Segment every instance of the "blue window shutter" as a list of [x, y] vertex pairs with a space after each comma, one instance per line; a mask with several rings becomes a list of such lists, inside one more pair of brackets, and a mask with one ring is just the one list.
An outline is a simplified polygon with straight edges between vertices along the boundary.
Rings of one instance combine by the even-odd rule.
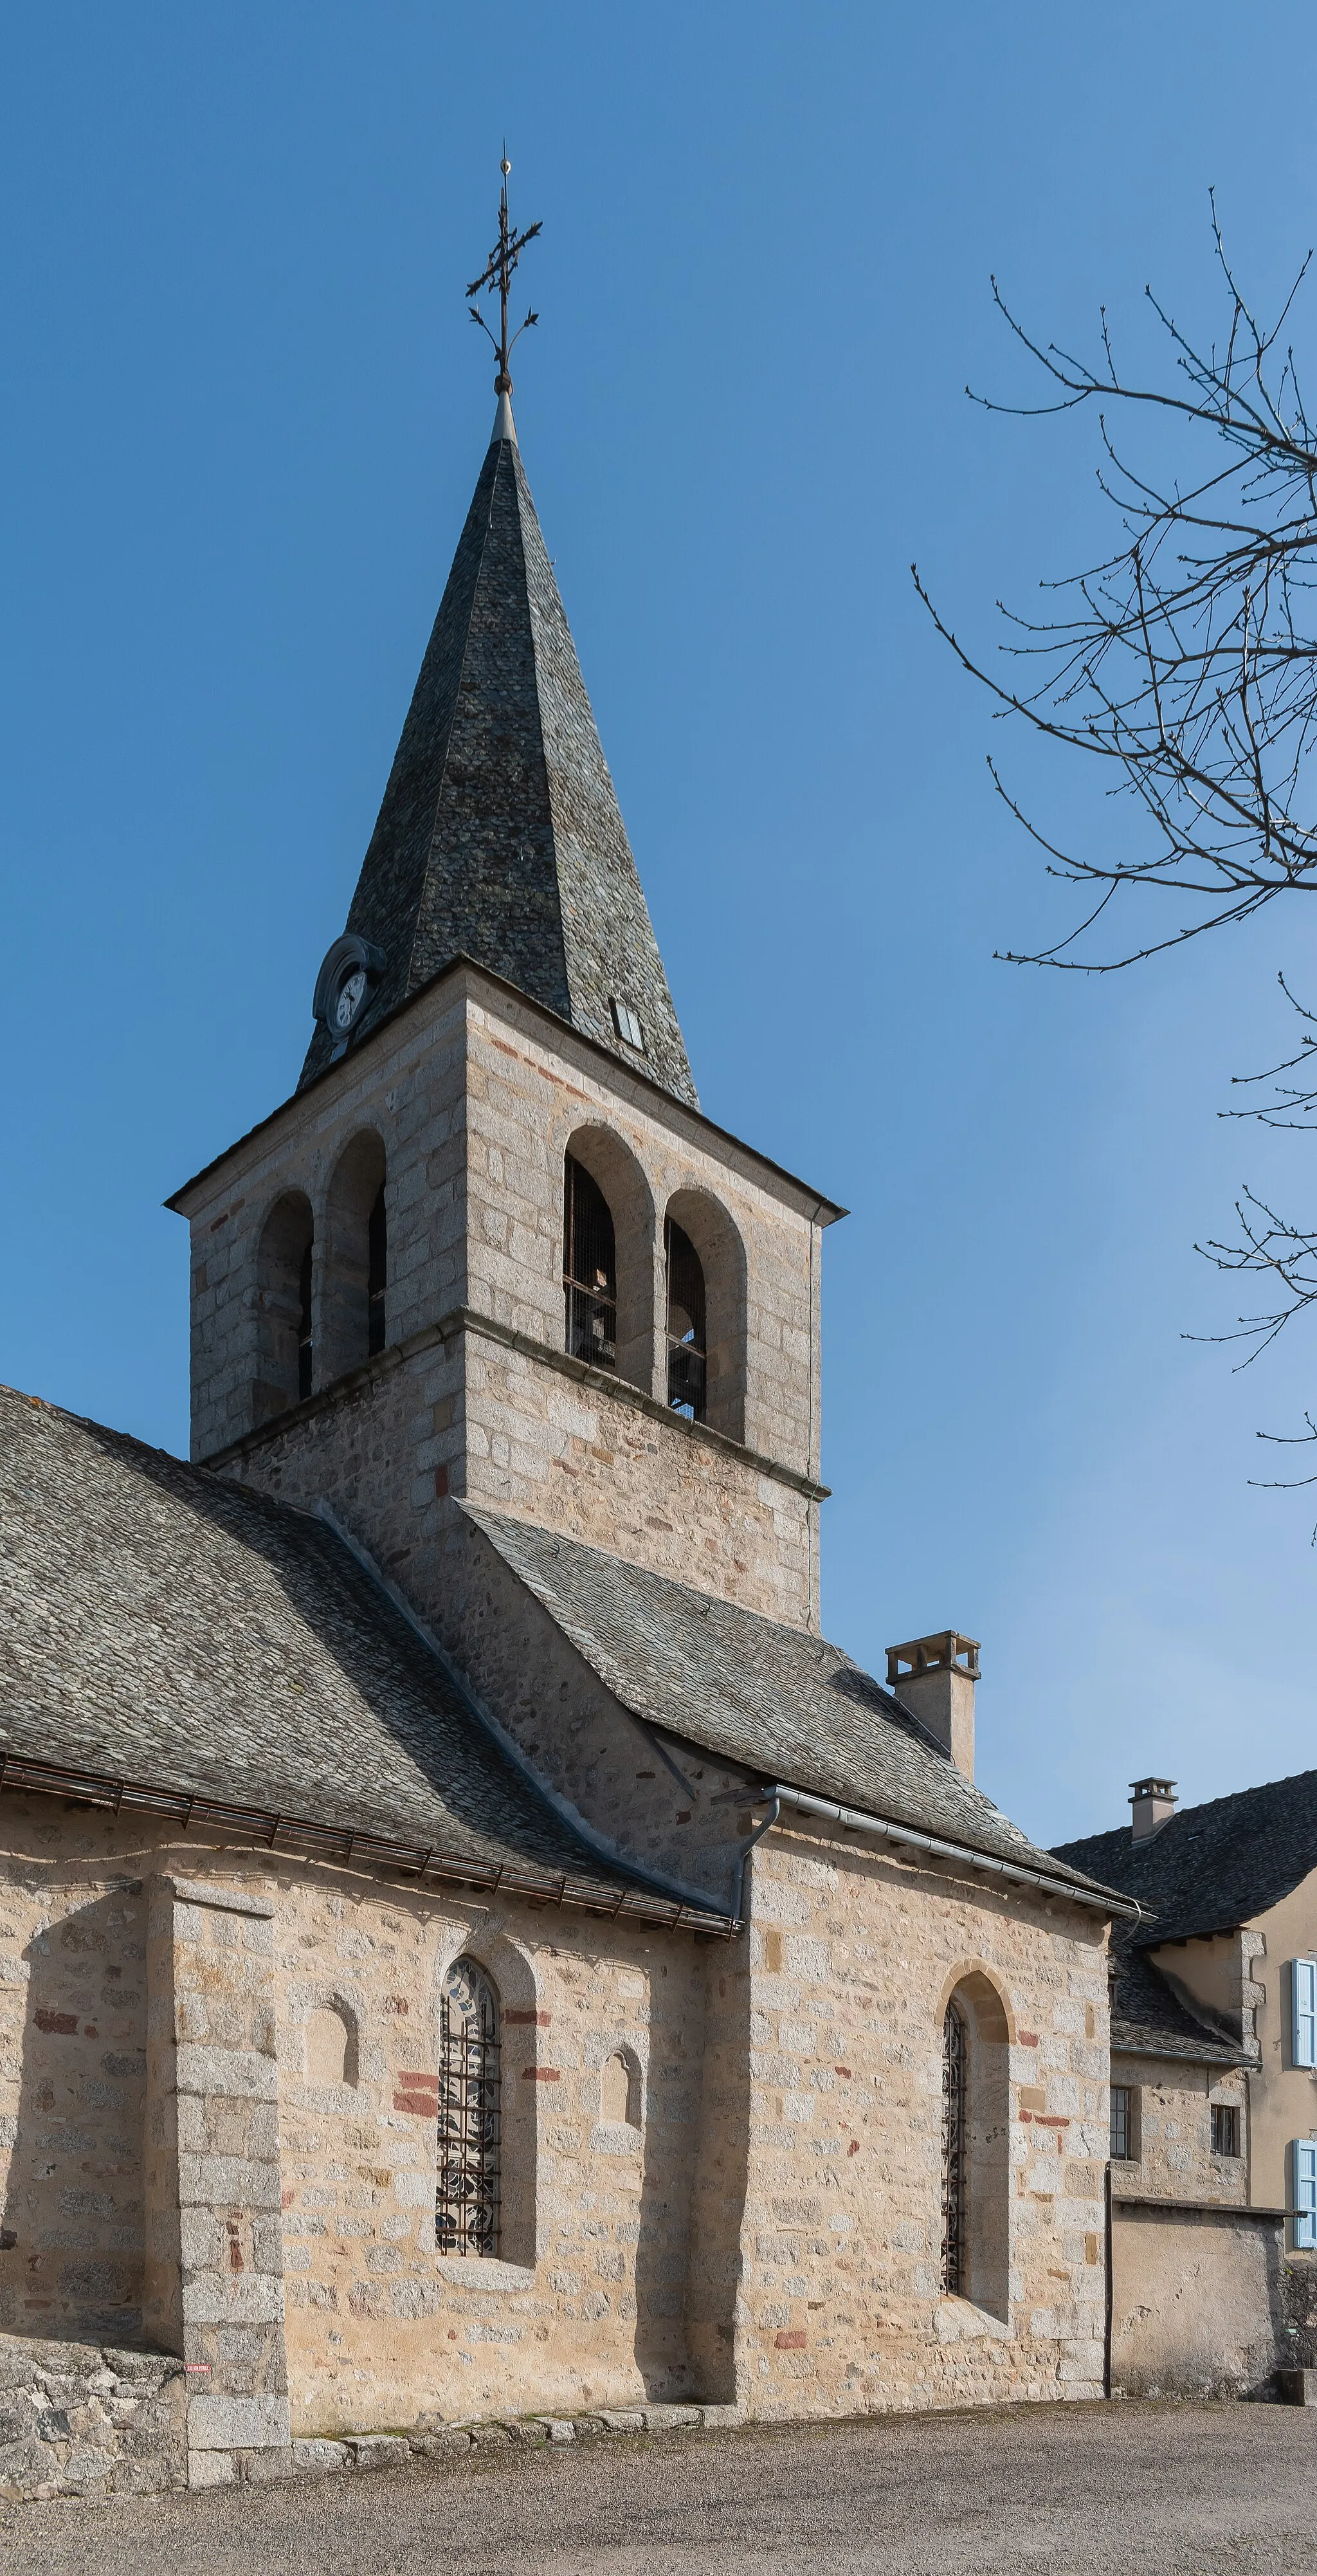
[[1300, 1957], [1291, 1962], [1292, 2001], [1292, 2057], [1295, 2067], [1317, 2068], [1317, 1959]]
[[1294, 2243], [1297, 2250], [1317, 2250], [1317, 2140], [1300, 2139], [1293, 2142], [1292, 2157], [1294, 2192]]

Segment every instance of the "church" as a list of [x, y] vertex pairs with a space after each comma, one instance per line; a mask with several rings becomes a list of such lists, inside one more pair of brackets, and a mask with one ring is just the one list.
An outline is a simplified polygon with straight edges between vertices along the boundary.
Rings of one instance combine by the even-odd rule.
[[[25, 2432], [28, 2492], [275, 2475], [350, 2437], [699, 2404], [729, 2421], [1093, 2397], [1104, 2391], [1110, 1930], [1139, 1904], [1030, 1843], [974, 1785], [975, 1642], [953, 1630], [893, 1646], [880, 1682], [823, 1638], [819, 1607], [822, 1250], [841, 1207], [705, 1115], [518, 448], [503, 332], [495, 421], [343, 933], [306, 981], [315, 1030], [292, 1094], [171, 1198], [191, 1234], [191, 1459], [187, 1463], [16, 1391], [0, 1395], [4, 1695], [0, 1757], [0, 2353], [39, 2346], [48, 2394]], [[58, 2418], [60, 2352], [98, 2359], [102, 2397]], [[156, 2356], [150, 2403], [122, 2394]]]

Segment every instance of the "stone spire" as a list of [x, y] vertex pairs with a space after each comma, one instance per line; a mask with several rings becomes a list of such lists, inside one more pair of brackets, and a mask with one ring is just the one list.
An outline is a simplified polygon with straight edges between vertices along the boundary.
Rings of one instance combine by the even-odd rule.
[[[487, 967], [686, 1101], [697, 1101], [689, 1064], [643, 893], [519, 453], [506, 381], [500, 385], [496, 420], [351, 906], [347, 927], [379, 955], [368, 1002], [353, 1028], [352, 1045], [460, 953]], [[318, 1024], [302, 1071], [302, 1085], [331, 1060], [330, 1031]], [[637, 1022], [644, 1047], [626, 1043]]]

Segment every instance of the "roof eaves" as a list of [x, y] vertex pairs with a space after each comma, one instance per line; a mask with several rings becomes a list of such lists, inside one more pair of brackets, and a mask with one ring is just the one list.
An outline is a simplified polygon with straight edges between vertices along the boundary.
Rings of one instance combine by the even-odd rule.
[[1050, 1895], [1065, 1898], [1098, 1911], [1106, 1917], [1141, 1918], [1137, 1903], [1097, 1884], [1039, 1870], [982, 1850], [971, 1844], [954, 1841], [850, 1807], [780, 1782], [763, 1793], [783, 1805], [930, 1855], [967, 1865], [980, 1874], [1034, 1887]]
[[183, 1202], [193, 1190], [220, 1170], [230, 1157], [270, 1129], [282, 1116], [371, 1045], [376, 1038], [437, 989], [450, 976], [465, 968], [605, 1062], [615, 1076], [620, 1071], [629, 1081], [694, 1121], [698, 1127], [747, 1156], [754, 1164], [816, 1203], [815, 1221], [827, 1225], [846, 1217], [851, 1212], [715, 1121], [597, 1040], [476, 960], [460, 952], [373, 1025], [365, 1028], [346, 1056], [323, 1066], [307, 1082], [170, 1194], [161, 1204], [171, 1212], [186, 1214]]
[[233, 1803], [159, 1782], [132, 1780], [9, 1753], [0, 1757], [0, 1790], [50, 1796], [109, 1809], [115, 1814], [148, 1813], [174, 1820], [187, 1829], [208, 1826], [252, 1840], [268, 1851], [299, 1852], [311, 1858], [399, 1869], [422, 1882], [457, 1883], [611, 1916], [623, 1915], [676, 1929], [702, 1930], [728, 1937], [738, 1928], [733, 1917], [665, 1896], [643, 1885], [614, 1884], [525, 1862], [499, 1863], [358, 1829]]

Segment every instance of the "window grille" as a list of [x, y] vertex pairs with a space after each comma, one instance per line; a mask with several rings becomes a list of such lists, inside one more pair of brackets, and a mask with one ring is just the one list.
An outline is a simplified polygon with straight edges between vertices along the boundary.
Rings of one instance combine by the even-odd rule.
[[441, 2254], [493, 2257], [498, 2254], [500, 2213], [500, 2060], [497, 1998], [488, 1979], [472, 1960], [462, 1958], [448, 1970], [441, 1992], [441, 2012], [436, 2241]]
[[1234, 2105], [1211, 2104], [1211, 2146], [1213, 2154], [1234, 2158], [1240, 2154], [1240, 2120], [1238, 2107]]
[[615, 1368], [617, 1296], [615, 1237], [612, 1215], [602, 1191], [588, 1171], [569, 1154], [565, 1163], [564, 1286], [566, 1306], [566, 1349], [570, 1354], [605, 1370]]
[[1317, 2068], [1317, 1959], [1297, 1958], [1290, 1965], [1292, 2009], [1292, 2062], [1297, 2068]]
[[669, 1218], [664, 1229], [667, 1283], [668, 1405], [697, 1422], [705, 1419], [707, 1386], [707, 1333], [705, 1287], [702, 1267], [694, 1247], [684, 1230]]
[[305, 1400], [313, 1391], [312, 1287], [313, 1241], [309, 1236], [301, 1260], [299, 1275], [298, 1384], [298, 1399]]
[[968, 2079], [966, 2026], [954, 2003], [948, 2007], [944, 2020], [942, 2075], [942, 2223], [941, 2272], [943, 2291], [948, 2295], [964, 2295], [966, 2260], [967, 2105]]
[[1127, 2086], [1113, 2085], [1110, 2090], [1110, 2155], [1113, 2160], [1126, 2161], [1136, 2158], [1133, 2089]]
[[386, 1333], [387, 1247], [387, 1226], [384, 1187], [382, 1183], [371, 1208], [368, 1227], [368, 1355], [373, 1356], [384, 1349]]

